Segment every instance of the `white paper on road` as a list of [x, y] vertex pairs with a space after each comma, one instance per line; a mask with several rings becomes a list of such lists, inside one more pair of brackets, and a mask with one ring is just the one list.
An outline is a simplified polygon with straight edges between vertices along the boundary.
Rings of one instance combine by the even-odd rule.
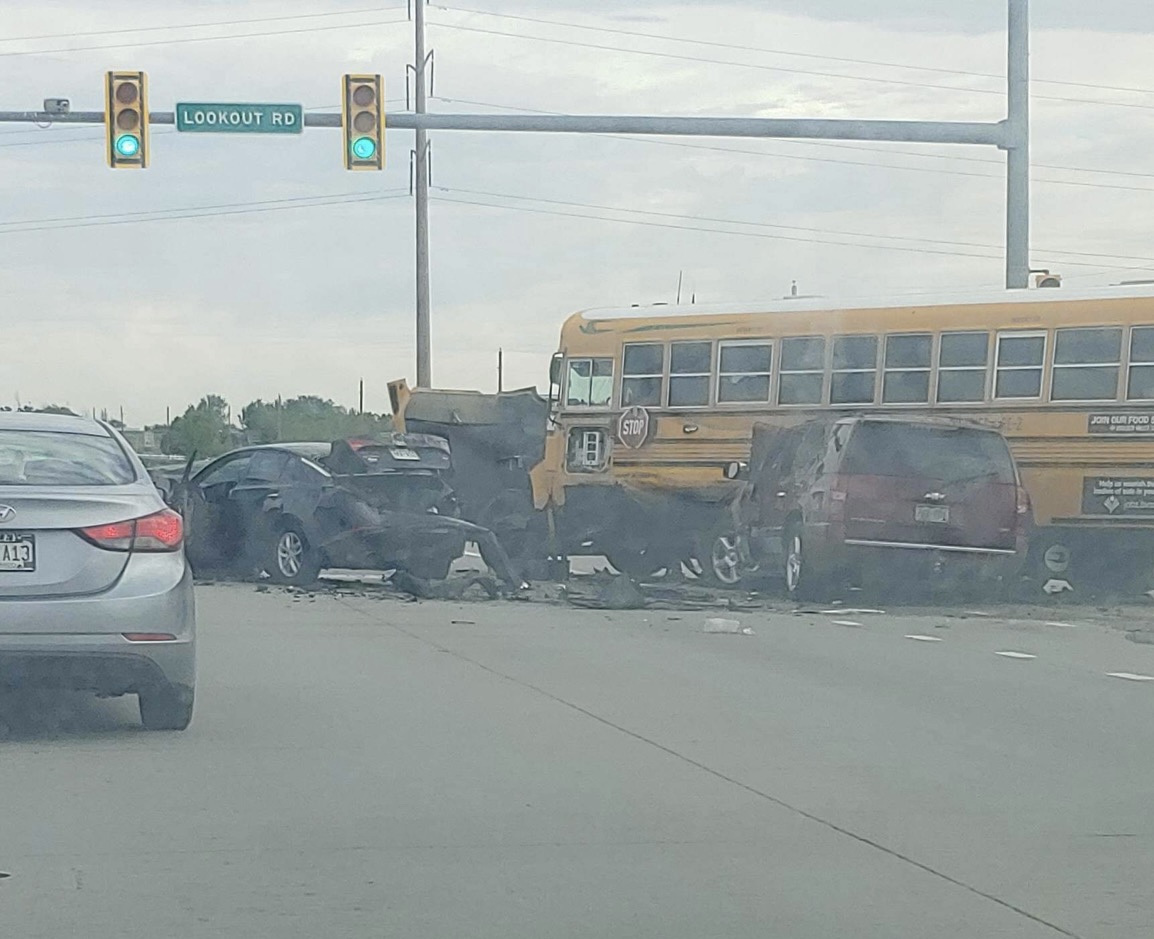
[[738, 620], [719, 618], [710, 618], [705, 621], [704, 631], [709, 634], [753, 635], [753, 630], [748, 627], [743, 627]]

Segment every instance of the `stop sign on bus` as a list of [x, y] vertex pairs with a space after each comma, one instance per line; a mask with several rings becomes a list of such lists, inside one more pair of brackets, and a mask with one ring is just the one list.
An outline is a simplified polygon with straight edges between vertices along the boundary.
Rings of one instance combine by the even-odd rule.
[[622, 413], [618, 422], [618, 438], [623, 445], [631, 449], [638, 449], [647, 441], [650, 431], [650, 421], [649, 412], [644, 408], [635, 406], [629, 408]]

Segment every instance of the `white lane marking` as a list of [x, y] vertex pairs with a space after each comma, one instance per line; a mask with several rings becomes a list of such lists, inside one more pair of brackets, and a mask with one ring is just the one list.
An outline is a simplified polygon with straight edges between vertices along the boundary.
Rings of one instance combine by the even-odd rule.
[[1126, 680], [1144, 682], [1154, 682], [1154, 676], [1137, 674], [1124, 672], [1114, 672], [1112, 673], [1107, 673], [1107, 676]]
[[884, 615], [885, 611], [877, 609], [857, 608], [852, 608], [848, 609], [831, 609], [822, 611], [823, 615], [860, 615], [879, 614]]
[[862, 627], [862, 623], [850, 620], [834, 620], [831, 624], [846, 627]]
[[481, 557], [480, 552], [473, 549], [467, 548], [464, 552], [464, 556], [471, 557]]
[[939, 637], [916, 634], [905, 635], [907, 639], [926, 642], [940, 642], [943, 640]]
[[1064, 622], [1049, 621], [1044, 624], [1051, 627], [1074, 629], [1079, 628], [1076, 624], [1062, 623]]
[[968, 616], [985, 617], [989, 617], [993, 614], [983, 611], [965, 611], [964, 615]]
[[1036, 659], [1036, 655], [1027, 653], [1005, 650], [1007, 651], [998, 651], [994, 654], [1004, 657], [1013, 659], [1028, 660]]

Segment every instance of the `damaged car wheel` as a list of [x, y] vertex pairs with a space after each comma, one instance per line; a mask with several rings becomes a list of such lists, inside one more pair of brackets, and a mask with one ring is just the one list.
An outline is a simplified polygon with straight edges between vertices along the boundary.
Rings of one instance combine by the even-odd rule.
[[272, 543], [271, 556], [265, 565], [271, 580], [277, 583], [296, 586], [309, 586], [317, 581], [322, 566], [319, 554], [309, 543], [303, 532], [294, 526], [288, 526], [277, 533]]

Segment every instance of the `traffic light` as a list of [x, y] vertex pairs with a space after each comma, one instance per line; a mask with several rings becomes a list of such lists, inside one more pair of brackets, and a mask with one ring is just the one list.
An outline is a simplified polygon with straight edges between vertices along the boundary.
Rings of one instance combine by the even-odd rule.
[[342, 124], [345, 147], [344, 156], [346, 170], [383, 170], [385, 161], [384, 110], [383, 80], [379, 74], [343, 76]]
[[107, 72], [106, 77], [106, 105], [105, 116], [108, 164], [113, 168], [146, 168], [148, 164], [149, 148], [148, 130], [149, 118], [147, 99], [147, 78], [145, 72]]

